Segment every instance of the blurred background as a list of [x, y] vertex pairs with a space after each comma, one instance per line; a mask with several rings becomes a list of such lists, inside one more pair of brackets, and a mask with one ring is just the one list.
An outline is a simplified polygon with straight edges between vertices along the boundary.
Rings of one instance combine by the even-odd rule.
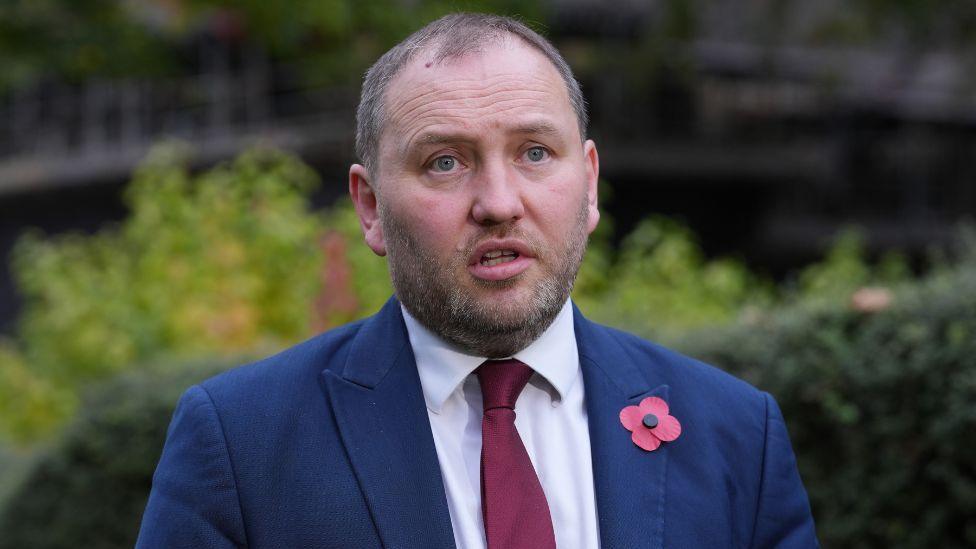
[[976, 207], [976, 6], [971, 0], [752, 0], [523, 0], [517, 1], [341, 0], [0, 0], [0, 547], [131, 547], [176, 398], [191, 383], [377, 310], [391, 293], [384, 262], [365, 247], [345, 192], [347, 167], [353, 161], [354, 115], [362, 72], [385, 50], [425, 23], [452, 10], [485, 11], [519, 16], [558, 45], [582, 82], [601, 156], [603, 222], [592, 240], [573, 298], [590, 317], [650, 337], [720, 366], [774, 394], [784, 410], [824, 547], [976, 547], [976, 303], [976, 231], [968, 223]]

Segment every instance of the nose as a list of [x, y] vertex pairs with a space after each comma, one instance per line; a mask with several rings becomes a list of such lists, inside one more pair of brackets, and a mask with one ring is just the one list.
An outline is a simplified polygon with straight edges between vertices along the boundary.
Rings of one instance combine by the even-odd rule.
[[522, 196], [523, 187], [520, 181], [520, 176], [513, 167], [506, 166], [504, 162], [491, 162], [486, 164], [477, 180], [473, 182], [474, 192], [471, 214], [475, 222], [481, 225], [495, 225], [517, 220], [523, 217], [525, 211]]

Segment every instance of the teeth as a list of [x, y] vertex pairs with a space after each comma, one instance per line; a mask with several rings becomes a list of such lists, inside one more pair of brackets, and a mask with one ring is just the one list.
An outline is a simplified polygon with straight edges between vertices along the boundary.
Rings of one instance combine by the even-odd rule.
[[515, 255], [515, 252], [510, 250], [494, 250], [486, 253], [483, 257], [490, 259], [501, 257], [503, 255]]
[[513, 261], [515, 258], [515, 256], [503, 256], [505, 257], [500, 257], [493, 259], [483, 259], [481, 263], [486, 266], [491, 266], [496, 265], [502, 263]]
[[517, 253], [511, 250], [494, 250], [484, 254], [481, 259], [481, 264], [487, 266], [491, 266], [507, 262], [512, 261], [517, 257]]

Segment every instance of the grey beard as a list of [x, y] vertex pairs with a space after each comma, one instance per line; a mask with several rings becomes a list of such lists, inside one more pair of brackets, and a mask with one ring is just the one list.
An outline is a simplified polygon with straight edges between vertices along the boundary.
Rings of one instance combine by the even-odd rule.
[[[453, 257], [446, 269], [419, 245], [395, 217], [386, 212], [381, 212], [384, 234], [387, 240], [388, 262], [392, 281], [397, 297], [411, 315], [427, 328], [470, 354], [492, 358], [509, 357], [528, 346], [549, 327], [570, 295], [586, 246], [585, 222], [587, 210], [584, 202], [574, 233], [567, 236], [566, 248], [552, 253], [554, 272], [536, 283], [529, 301], [512, 310], [480, 302], [451, 279], [453, 270], [466, 263], [467, 256], [461, 253]], [[485, 288], [502, 288], [518, 284], [523, 276], [519, 275], [510, 279], [498, 281], [477, 280], [477, 284]], [[511, 234], [502, 225], [491, 233]]]
[[[497, 309], [479, 304], [460, 288], [436, 288], [430, 279], [416, 279], [408, 284], [394, 282], [398, 296], [409, 312], [430, 330], [452, 343], [474, 355], [490, 358], [502, 358], [511, 356], [528, 346], [549, 327], [568, 297], [575, 279], [575, 272], [566, 273], [558, 280], [554, 278], [543, 280], [536, 285], [531, 299], [532, 303], [526, 304], [524, 314], [517, 318], [505, 318]], [[504, 281], [509, 285], [517, 281], [517, 277]], [[444, 304], [445, 293], [448, 298]]]

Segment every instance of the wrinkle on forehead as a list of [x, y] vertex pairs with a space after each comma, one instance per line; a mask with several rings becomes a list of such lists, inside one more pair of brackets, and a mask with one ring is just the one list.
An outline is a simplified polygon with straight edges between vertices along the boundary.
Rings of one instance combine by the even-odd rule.
[[[557, 136], [559, 132], [558, 128], [547, 121], [530, 121], [523, 123], [517, 123], [508, 128], [509, 132], [515, 134], [527, 134], [536, 135]], [[416, 142], [426, 145], [432, 145], [448, 143], [457, 141], [460, 137], [455, 134], [429, 131], [423, 134]]]
[[476, 107], [460, 108], [441, 108], [436, 105], [422, 115], [413, 123], [404, 124], [400, 129], [397, 137], [401, 142], [401, 146], [406, 149], [416, 142], [417, 136], [434, 126], [443, 125], [454, 127], [456, 131], [474, 136], [479, 135], [486, 131], [497, 128], [502, 128], [510, 133], [514, 133], [513, 129], [517, 123], [516, 118], [534, 116], [539, 110], [532, 108], [534, 102], [517, 99], [499, 101], [493, 104], [490, 116], [484, 116], [480, 109]]
[[479, 97], [489, 98], [497, 94], [512, 93], [521, 93], [527, 95], [552, 95], [551, 84], [547, 79], [537, 76], [532, 76], [527, 79], [515, 78], [511, 73], [476, 79], [452, 79], [449, 86], [437, 80], [411, 81], [402, 82], [402, 87], [415, 91], [406, 93], [406, 99], [401, 99], [390, 112], [389, 119], [393, 122], [397, 122], [410, 116], [412, 112], [438, 100], [460, 100], [468, 102], [477, 102]]
[[419, 134], [432, 125], [448, 124], [472, 133], [485, 129], [511, 123], [519, 116], [552, 116], [553, 104], [564, 103], [566, 113], [571, 112], [568, 99], [558, 82], [535, 75], [504, 74], [480, 79], [451, 79], [448, 84], [436, 80], [425, 82], [413, 87], [406, 81], [401, 89], [407, 89], [406, 97], [397, 103], [391, 113], [389, 128], [395, 131], [401, 155], [406, 152]]

